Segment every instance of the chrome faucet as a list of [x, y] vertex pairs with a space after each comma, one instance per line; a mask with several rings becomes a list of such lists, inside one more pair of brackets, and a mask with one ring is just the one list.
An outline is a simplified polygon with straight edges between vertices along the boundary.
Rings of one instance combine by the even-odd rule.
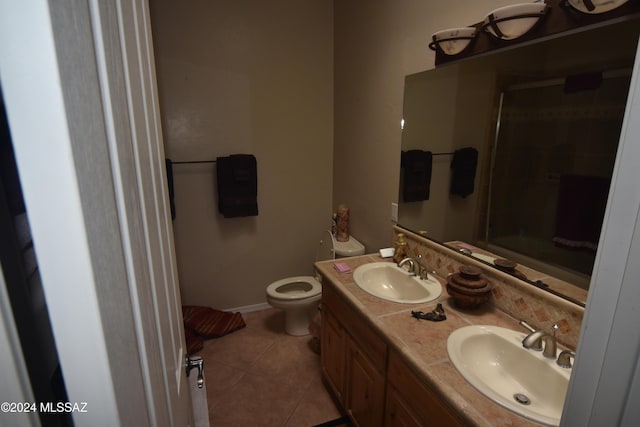
[[408, 262], [409, 266], [408, 272], [413, 276], [417, 275], [416, 274], [415, 269], [415, 263], [414, 259], [407, 257], [398, 262], [397, 266], [401, 268], [406, 264], [407, 264]]
[[522, 342], [523, 347], [533, 350], [539, 351], [543, 349], [542, 343], [544, 343], [544, 347], [543, 356], [556, 359], [557, 345], [555, 334], [558, 328], [558, 324], [553, 324], [553, 335], [541, 330], [534, 331], [525, 337]]
[[408, 271], [412, 276], [416, 276], [424, 280], [428, 279], [428, 273], [432, 273], [433, 275], [437, 275], [436, 272], [431, 270], [423, 265], [421, 261], [422, 259], [422, 255], [418, 255], [414, 258], [409, 257], [405, 258], [398, 263], [398, 267], [401, 267], [408, 263], [409, 263], [409, 267]]
[[[429, 269], [423, 265], [421, 261], [423, 256], [419, 254], [414, 260], [415, 260], [416, 264], [415, 268], [416, 273], [420, 279], [426, 280], [428, 277]], [[435, 274], [435, 270], [433, 273]]]

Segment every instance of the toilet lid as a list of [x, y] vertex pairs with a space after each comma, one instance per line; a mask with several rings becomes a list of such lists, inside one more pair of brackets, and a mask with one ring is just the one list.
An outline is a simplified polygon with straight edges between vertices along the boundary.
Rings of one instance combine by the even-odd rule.
[[330, 231], [326, 230], [322, 233], [320, 240], [319, 245], [317, 249], [316, 256], [316, 262], [324, 261], [329, 260], [335, 259], [334, 242], [333, 236]]

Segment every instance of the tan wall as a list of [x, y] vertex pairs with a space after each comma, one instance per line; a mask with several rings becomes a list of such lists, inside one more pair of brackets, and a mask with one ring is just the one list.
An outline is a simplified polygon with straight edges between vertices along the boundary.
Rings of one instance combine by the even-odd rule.
[[264, 303], [264, 289], [271, 281], [293, 275], [311, 273], [319, 234], [326, 228], [332, 211], [341, 202], [351, 208], [351, 233], [365, 244], [369, 252], [391, 244], [390, 204], [397, 201], [403, 88], [405, 76], [434, 67], [434, 54], [426, 47], [433, 31], [479, 22], [489, 10], [514, 1], [410, 0], [345, 1], [311, 0], [180, 1], [150, 0], [158, 81], [166, 152], [174, 160], [205, 160], [236, 153], [254, 153], [258, 159], [259, 217], [227, 220], [217, 213], [215, 190], [215, 165], [176, 165], [174, 171], [177, 211], [174, 229], [183, 303], [229, 308]]
[[184, 1], [151, 0], [150, 4], [166, 154], [175, 161], [206, 160], [237, 153], [251, 153], [257, 157], [259, 215], [255, 217], [225, 219], [218, 213], [214, 164], [174, 166], [175, 197], [177, 212], [174, 228], [179, 274], [183, 303], [203, 305], [224, 309], [263, 303], [266, 286], [272, 281], [292, 275], [312, 274], [319, 234], [329, 226], [332, 209], [333, 49], [333, 6], [331, 1], [309, 0]]
[[378, 0], [374, 2], [366, 0], [335, 1], [335, 50], [334, 187], [333, 196], [334, 204], [345, 203], [351, 207], [351, 232], [371, 251], [391, 244], [390, 225], [391, 203], [398, 200], [398, 182], [400, 174], [400, 122], [402, 115], [404, 76], [434, 68], [435, 54], [427, 47], [432, 33], [444, 29], [468, 25], [481, 21], [487, 13], [498, 7], [518, 2], [493, 0], [478, 2], [458, 0], [402, 0]]

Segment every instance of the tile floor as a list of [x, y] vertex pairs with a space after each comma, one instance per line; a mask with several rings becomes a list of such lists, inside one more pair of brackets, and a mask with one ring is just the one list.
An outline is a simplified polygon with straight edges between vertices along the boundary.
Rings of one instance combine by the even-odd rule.
[[287, 335], [283, 328], [283, 313], [275, 308], [261, 311], [242, 314], [247, 327], [220, 338], [206, 341], [202, 350], [198, 353], [204, 360], [210, 423], [212, 427], [259, 427], [310, 427], [343, 417], [322, 382], [319, 357], [310, 347], [311, 336], [297, 337]]

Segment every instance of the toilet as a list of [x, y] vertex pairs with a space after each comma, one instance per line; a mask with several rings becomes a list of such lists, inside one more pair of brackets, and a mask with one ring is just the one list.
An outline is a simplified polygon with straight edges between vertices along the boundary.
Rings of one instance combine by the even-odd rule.
[[[266, 288], [266, 300], [273, 307], [284, 310], [285, 316], [285, 330], [289, 335], [300, 336], [309, 334], [309, 324], [316, 311], [321, 298], [321, 285], [318, 277], [310, 276], [294, 276], [275, 281]], [[365, 254], [365, 247], [351, 235], [347, 242], [337, 242], [329, 231], [325, 231], [320, 240], [316, 256], [316, 261], [321, 261]]]

